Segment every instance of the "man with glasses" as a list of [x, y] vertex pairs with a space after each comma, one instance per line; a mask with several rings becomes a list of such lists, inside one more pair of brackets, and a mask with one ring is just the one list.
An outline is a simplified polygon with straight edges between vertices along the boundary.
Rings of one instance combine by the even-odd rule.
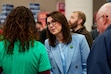
[[88, 64], [87, 68], [88, 74], [111, 74], [111, 3], [105, 3], [99, 10], [96, 16], [96, 19], [97, 27], [99, 31], [100, 35], [96, 38], [92, 46], [92, 50], [89, 55], [87, 62], [87, 66]]

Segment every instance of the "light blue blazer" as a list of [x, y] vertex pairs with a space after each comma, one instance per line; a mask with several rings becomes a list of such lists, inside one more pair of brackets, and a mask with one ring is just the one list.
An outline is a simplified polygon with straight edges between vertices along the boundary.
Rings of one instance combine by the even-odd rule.
[[[89, 54], [90, 50], [88, 44], [84, 35], [78, 34], [72, 34], [72, 41], [68, 44], [66, 48], [67, 50], [66, 66], [66, 70], [67, 74], [87, 74], [86, 71], [86, 64], [87, 58]], [[53, 47], [49, 45], [48, 39], [46, 40], [45, 41], [45, 45], [47, 49], [49, 58], [51, 65], [52, 69], [51, 67], [51, 74], [64, 74], [63, 71], [62, 63], [61, 58], [59, 47], [57, 42], [56, 47]]]

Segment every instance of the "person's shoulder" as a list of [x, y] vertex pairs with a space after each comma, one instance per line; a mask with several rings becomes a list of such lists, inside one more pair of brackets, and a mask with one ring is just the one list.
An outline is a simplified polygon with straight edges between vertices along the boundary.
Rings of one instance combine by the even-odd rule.
[[82, 34], [74, 33], [73, 32], [72, 37], [80, 37], [80, 38], [85, 36]]
[[37, 45], [44, 46], [42, 45], [44, 44], [39, 41], [35, 40], [34, 43], [36, 45]]
[[73, 35], [72, 33], [72, 43], [77, 44], [75, 45], [80, 44], [85, 40], [86, 40], [84, 35], [80, 34], [78, 34], [74, 33]]
[[111, 40], [111, 29], [108, 30], [107, 30], [102, 34], [100, 34], [98, 38], [101, 39], [102, 38], [106, 40]]
[[46, 49], [44, 45], [44, 44], [39, 41], [36, 41], [35, 39], [34, 44], [34, 49], [38, 51], [38, 50], [41, 51], [45, 49]]
[[44, 44], [39, 41], [35, 40], [34, 43], [34, 48], [40, 49], [45, 47]]
[[108, 41], [111, 40], [111, 29], [110, 29], [108, 30], [103, 33], [98, 35], [98, 37], [94, 40], [97, 42], [101, 41], [102, 39], [103, 41], [106, 40]]
[[80, 40], [84, 38], [85, 36], [82, 34], [73, 33], [72, 35], [72, 39], [76, 40], [76, 39]]
[[107, 30], [102, 34], [105, 36], [111, 36], [111, 29], [109, 29]]

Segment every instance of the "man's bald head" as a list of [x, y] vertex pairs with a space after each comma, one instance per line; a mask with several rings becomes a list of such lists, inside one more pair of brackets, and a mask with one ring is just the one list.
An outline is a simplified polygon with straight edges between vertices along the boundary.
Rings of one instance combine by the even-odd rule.
[[107, 3], [106, 3], [103, 5], [101, 7], [98, 11], [97, 13], [96, 20], [97, 24], [97, 28], [98, 28], [100, 33], [103, 33], [110, 24], [111, 26], [111, 2]]

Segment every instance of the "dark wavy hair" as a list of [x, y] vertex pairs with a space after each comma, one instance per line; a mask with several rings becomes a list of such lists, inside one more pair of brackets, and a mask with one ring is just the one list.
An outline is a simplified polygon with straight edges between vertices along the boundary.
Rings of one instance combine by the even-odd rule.
[[34, 46], [34, 40], [38, 40], [37, 31], [35, 27], [36, 23], [35, 22], [34, 17], [30, 9], [27, 8], [23, 6], [19, 6], [15, 8], [9, 13], [9, 14], [6, 19], [5, 24], [4, 22], [3, 34], [3, 38], [5, 42], [5, 46], [7, 53], [13, 53], [14, 44], [16, 41], [20, 41], [19, 47], [19, 51], [21, 52], [25, 52], [24, 51], [29, 49], [30, 45], [33, 46]]
[[[67, 17], [63, 16], [65, 15], [58, 11], [54, 11], [46, 15], [46, 22], [47, 24], [47, 19], [48, 17], [52, 17], [55, 21], [59, 22], [62, 26], [63, 39], [63, 43], [67, 44], [71, 42], [72, 38], [70, 32], [70, 30], [67, 19], [65, 18]], [[56, 44], [56, 39], [55, 35], [51, 34], [49, 30], [48, 29], [47, 27], [47, 36], [49, 39], [49, 45], [53, 46], [54, 48]]]

